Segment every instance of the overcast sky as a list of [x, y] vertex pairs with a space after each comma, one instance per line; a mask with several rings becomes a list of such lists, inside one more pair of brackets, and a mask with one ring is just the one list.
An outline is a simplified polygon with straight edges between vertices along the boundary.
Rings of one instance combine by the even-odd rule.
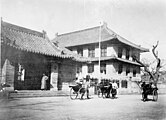
[[[99, 25], [99, 21], [104, 21], [109, 25], [107, 26], [118, 34], [130, 41], [149, 49], [159, 41], [158, 52], [161, 59], [166, 59], [166, 55], [165, 51], [166, 45], [166, 0], [1, 0], [1, 10], [3, 21], [9, 22], [20, 26], [39, 31], [46, 30], [47, 34], [50, 39], [54, 38], [55, 34], [58, 32], [59, 34], [78, 30], [95, 26]], [[153, 58], [152, 53], [145, 54], [142, 56], [148, 59]]]

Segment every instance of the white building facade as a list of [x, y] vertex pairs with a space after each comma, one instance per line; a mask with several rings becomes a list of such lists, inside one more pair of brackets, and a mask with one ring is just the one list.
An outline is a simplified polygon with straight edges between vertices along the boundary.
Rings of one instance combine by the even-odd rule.
[[[119, 88], [119, 93], [127, 92], [128, 93], [139, 92], [138, 86], [136, 83], [141, 80], [140, 69], [141, 65], [136, 62], [133, 58], [134, 55], [137, 59], [140, 59], [140, 53], [144, 52], [148, 52], [149, 50], [141, 47], [132, 43], [118, 35], [114, 32], [108, 28], [106, 24], [104, 24], [104, 25], [100, 27], [100, 26], [70, 33], [59, 35], [54, 39], [54, 41], [58, 41], [61, 45], [69, 49], [75, 53], [80, 54], [81, 56], [89, 58], [89, 62], [87, 63], [81, 64], [77, 66], [77, 77], [81, 78], [87, 76], [85, 75], [90, 75], [92, 79], [98, 79], [98, 81], [103, 80], [107, 80], [111, 81], [115, 79], [118, 84]], [[99, 36], [101, 36], [101, 41], [99, 47]], [[100, 64], [99, 62], [100, 59]]]

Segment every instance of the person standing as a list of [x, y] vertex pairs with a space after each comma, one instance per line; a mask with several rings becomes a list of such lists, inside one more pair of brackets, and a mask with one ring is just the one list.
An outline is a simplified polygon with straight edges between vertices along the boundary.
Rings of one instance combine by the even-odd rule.
[[88, 74], [86, 77], [86, 81], [83, 86], [85, 90], [86, 91], [82, 93], [81, 99], [83, 99], [84, 94], [86, 93], [87, 95], [87, 99], [90, 99], [89, 95], [90, 81], [90, 76]]
[[48, 78], [44, 73], [41, 81], [41, 90], [46, 90], [46, 82], [48, 79]]

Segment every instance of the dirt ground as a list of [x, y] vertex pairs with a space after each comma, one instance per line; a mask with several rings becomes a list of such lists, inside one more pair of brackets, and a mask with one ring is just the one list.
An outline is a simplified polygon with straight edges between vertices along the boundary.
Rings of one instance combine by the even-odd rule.
[[[91, 99], [78, 100], [72, 100], [68, 97], [46, 97], [30, 98], [8, 99], [10, 100], [2, 99], [0, 101], [0, 119], [3, 120], [166, 120], [166, 95], [159, 95], [159, 98], [157, 102], [151, 101], [151, 99], [148, 100], [150, 101], [144, 102], [141, 99], [141, 95], [118, 95], [116, 99], [104, 98], [106, 99], [100, 98], [96, 96], [91, 96]], [[148, 97], [151, 98], [151, 96]]]

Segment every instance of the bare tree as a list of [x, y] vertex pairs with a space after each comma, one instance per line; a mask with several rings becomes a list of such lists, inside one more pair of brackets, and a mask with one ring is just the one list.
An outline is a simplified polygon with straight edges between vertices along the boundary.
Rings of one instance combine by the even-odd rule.
[[155, 69], [153, 68], [150, 72], [149, 67], [147, 64], [145, 64], [139, 60], [138, 60], [136, 56], [133, 56], [134, 60], [140, 64], [144, 67], [144, 71], [149, 74], [150, 78], [150, 80], [154, 82], [154, 83], [156, 86], [159, 78], [159, 71], [161, 67], [161, 60], [158, 56], [158, 52], [156, 52], [156, 49], [158, 45], [159, 41], [158, 40], [156, 45], [153, 45], [152, 52], [157, 62], [156, 68]]

